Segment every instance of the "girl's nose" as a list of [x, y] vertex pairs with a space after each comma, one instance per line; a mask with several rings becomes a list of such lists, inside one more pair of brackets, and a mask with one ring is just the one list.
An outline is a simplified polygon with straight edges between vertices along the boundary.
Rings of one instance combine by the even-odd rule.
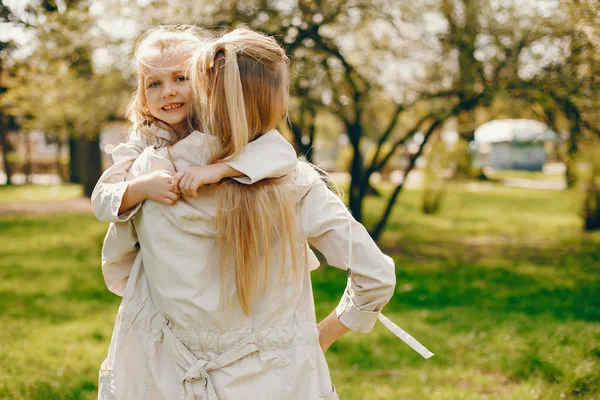
[[175, 89], [169, 86], [165, 86], [161, 94], [163, 98], [173, 97], [176, 94]]

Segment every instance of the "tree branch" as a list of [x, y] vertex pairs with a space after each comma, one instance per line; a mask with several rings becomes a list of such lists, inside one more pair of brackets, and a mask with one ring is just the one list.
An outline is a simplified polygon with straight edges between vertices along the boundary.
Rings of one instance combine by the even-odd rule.
[[433, 132], [445, 122], [445, 119], [436, 119], [431, 125], [424, 137], [424, 139], [419, 149], [410, 159], [409, 164], [405, 170], [403, 178], [401, 182], [396, 187], [390, 198], [386, 207], [380, 219], [371, 233], [372, 238], [377, 241], [380, 237], [385, 227], [397, 198], [403, 188], [409, 174], [413, 169], [416, 163], [416, 161], [421, 155], [425, 146]]
[[403, 145], [419, 131], [419, 127], [429, 119], [433, 118], [434, 114], [430, 113], [419, 120], [407, 134], [393, 143], [392, 147], [384, 156], [381, 161], [375, 164], [376, 158], [373, 159], [372, 168], [369, 172], [369, 176], [374, 172], [380, 171], [384, 167], [395, 152], [399, 146]]

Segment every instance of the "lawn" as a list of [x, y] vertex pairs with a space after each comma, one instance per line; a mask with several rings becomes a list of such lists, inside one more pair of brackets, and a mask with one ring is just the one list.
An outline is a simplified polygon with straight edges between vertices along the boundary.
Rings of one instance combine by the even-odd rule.
[[486, 174], [489, 178], [494, 179], [501, 180], [505, 178], [517, 178], [537, 180], [552, 181], [565, 181], [565, 174], [561, 172], [562, 173], [546, 173], [539, 171], [511, 170], [495, 170]]
[[[414, 399], [600, 399], [600, 233], [583, 235], [580, 229], [580, 196], [576, 191], [560, 192], [505, 188], [492, 183], [450, 184], [439, 215], [429, 216], [420, 213], [420, 191], [403, 192], [381, 246], [397, 263], [398, 283], [395, 296], [384, 312], [437, 355], [426, 361], [379, 325], [372, 334], [348, 334], [326, 353], [341, 400]], [[106, 226], [90, 216], [0, 216], [0, 309], [0, 399], [95, 399], [97, 369], [106, 353], [119, 300], [105, 289], [99, 268], [101, 243]], [[323, 266], [313, 273], [317, 310], [322, 318], [336, 305], [345, 284], [344, 272]], [[383, 203], [371, 198], [366, 206], [367, 221], [372, 221]]]
[[83, 190], [81, 186], [72, 184], [54, 185], [29, 185], [18, 185], [12, 186], [0, 185], [0, 205], [16, 202], [24, 203], [63, 200], [69, 200], [83, 196]]

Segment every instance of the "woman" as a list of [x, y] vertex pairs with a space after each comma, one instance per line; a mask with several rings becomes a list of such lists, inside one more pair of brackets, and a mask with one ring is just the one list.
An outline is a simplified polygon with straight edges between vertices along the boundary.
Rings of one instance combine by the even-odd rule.
[[[299, 163], [293, 171], [280, 179], [265, 180], [246, 187], [229, 179], [202, 190], [197, 197], [186, 196], [171, 206], [148, 200], [133, 221], [140, 242], [140, 252], [126, 287], [108, 357], [101, 370], [99, 398], [104, 399], [306, 399], [337, 399], [323, 351], [348, 330], [369, 332], [394, 291], [395, 274], [393, 261], [379, 250], [364, 228], [351, 217], [344, 205], [309, 164]], [[132, 170], [140, 174], [151, 173], [174, 163], [185, 178], [187, 166], [235, 158], [247, 144], [274, 128], [286, 116], [288, 99], [287, 56], [276, 40], [246, 29], [239, 29], [220, 37], [194, 57], [191, 76], [197, 115], [208, 134], [196, 132], [165, 151], [151, 151], [142, 155]], [[348, 285], [337, 308], [317, 326], [309, 272], [319, 264], [308, 246], [309, 242], [323, 253], [330, 264], [348, 271]]]

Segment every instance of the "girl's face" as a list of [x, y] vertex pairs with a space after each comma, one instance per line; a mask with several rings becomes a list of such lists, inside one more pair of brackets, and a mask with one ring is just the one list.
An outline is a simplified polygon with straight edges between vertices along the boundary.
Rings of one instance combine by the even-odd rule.
[[187, 119], [192, 107], [192, 97], [191, 88], [185, 72], [185, 59], [179, 58], [164, 57], [164, 60], [153, 64], [153, 69], [145, 74], [143, 80], [146, 103], [151, 114], [156, 118], [164, 122], [177, 132], [181, 134], [187, 132], [188, 128]]

